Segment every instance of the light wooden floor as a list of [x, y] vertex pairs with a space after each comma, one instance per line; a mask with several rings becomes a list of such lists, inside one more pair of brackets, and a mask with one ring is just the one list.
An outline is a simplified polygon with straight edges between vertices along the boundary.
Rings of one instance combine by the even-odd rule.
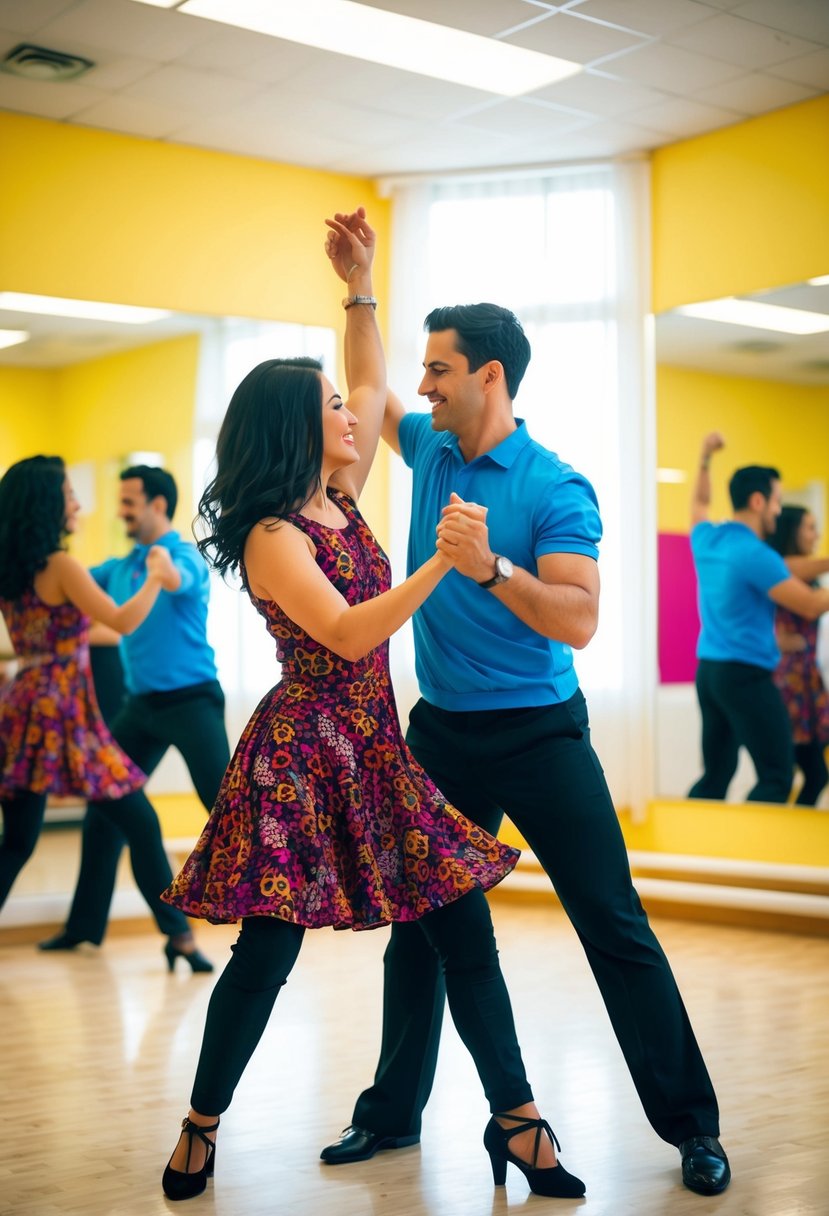
[[[359, 934], [312, 933], [220, 1132], [217, 1176], [204, 1196], [180, 1206], [164, 1200], [158, 1182], [186, 1108], [211, 978], [164, 971], [159, 936], [112, 937], [103, 950], [47, 957], [27, 945], [0, 945], [2, 1155], [0, 1159], [1, 1216], [145, 1216], [178, 1210], [193, 1216], [498, 1216], [513, 1211], [619, 1216], [826, 1216], [829, 1208], [829, 944], [824, 940], [666, 921], [655, 926], [673, 964], [718, 1090], [735, 1181], [725, 1195], [707, 1200], [681, 1188], [677, 1152], [659, 1140], [646, 1123], [575, 936], [563, 915], [555, 909], [492, 901], [505, 969], [513, 995], [524, 1052], [540, 1105], [560, 1136], [564, 1163], [588, 1182], [584, 1201], [543, 1200], [529, 1195], [524, 1178], [510, 1169], [506, 1191], [494, 1189], [480, 1137], [488, 1115], [470, 1062], [448, 1022], [421, 1147], [380, 1155], [370, 1163], [334, 1168], [321, 1165], [317, 1153], [349, 1121], [354, 1095], [370, 1078], [378, 1043], [383, 931]], [[234, 930], [204, 927], [201, 945], [218, 963], [226, 958]]]

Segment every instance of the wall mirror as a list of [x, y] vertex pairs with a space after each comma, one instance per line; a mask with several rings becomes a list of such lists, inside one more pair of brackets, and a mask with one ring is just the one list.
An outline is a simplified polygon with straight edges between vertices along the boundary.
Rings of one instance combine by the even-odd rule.
[[[722, 431], [727, 444], [712, 466], [712, 519], [728, 519], [727, 481], [735, 468], [750, 463], [771, 464], [781, 469], [785, 501], [805, 505], [817, 515], [822, 535], [817, 552], [829, 554], [829, 465], [829, 331], [795, 334], [701, 317], [677, 308], [655, 318], [659, 620], [659, 683], [656, 696], [655, 787], [658, 796], [682, 799], [701, 771], [699, 747], [700, 725], [694, 685], [694, 650], [698, 628], [695, 582], [688, 543], [690, 495], [702, 436], [712, 430]], [[829, 275], [740, 298], [751, 303], [822, 314], [829, 323]], [[751, 761], [743, 754], [729, 791], [729, 801], [741, 801], [755, 780]], [[829, 682], [829, 621], [821, 629], [821, 659]], [[829, 808], [826, 791], [819, 805]]]
[[[159, 463], [171, 469], [178, 482], [180, 501], [172, 526], [189, 539], [198, 495], [215, 450], [215, 437], [232, 390], [251, 367], [264, 358], [306, 354], [321, 358], [330, 376], [337, 379], [337, 341], [334, 329], [236, 317], [216, 317], [160, 312], [128, 320], [31, 311], [37, 307], [89, 315], [90, 301], [43, 302], [0, 295], [0, 340], [7, 331], [27, 333], [28, 339], [0, 349], [0, 468], [36, 452], [63, 455], [83, 509], [80, 528], [70, 547], [88, 565], [128, 551], [130, 544], [117, 517], [118, 474], [128, 463]], [[226, 717], [230, 742], [234, 744], [253, 706], [278, 677], [273, 645], [248, 601], [236, 587], [213, 578], [209, 628], [227, 701]], [[63, 919], [75, 881], [76, 861], [72, 848], [56, 851], [40, 847], [20, 876], [0, 919], [0, 925], [22, 923], [35, 902], [35, 920]], [[171, 749], [147, 786], [151, 797], [192, 792], [192, 784], [181, 758]], [[84, 807], [52, 799], [47, 813], [48, 837], [76, 834]], [[142, 915], [144, 906], [119, 889], [115, 900], [124, 899], [123, 910]], [[9, 653], [8, 638], [0, 635], [0, 650]]]

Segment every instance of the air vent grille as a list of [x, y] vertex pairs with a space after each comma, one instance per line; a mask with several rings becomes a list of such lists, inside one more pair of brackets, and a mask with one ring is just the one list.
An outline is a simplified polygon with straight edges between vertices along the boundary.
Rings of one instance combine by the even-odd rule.
[[14, 47], [0, 64], [0, 70], [26, 79], [44, 82], [57, 82], [76, 78], [95, 66], [94, 62], [85, 58], [31, 44], [21, 43]]

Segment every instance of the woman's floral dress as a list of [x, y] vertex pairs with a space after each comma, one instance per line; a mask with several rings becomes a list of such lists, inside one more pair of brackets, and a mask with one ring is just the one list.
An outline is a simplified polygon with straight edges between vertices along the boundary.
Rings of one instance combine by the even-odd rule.
[[77, 796], [86, 800], [114, 800], [142, 787], [147, 779], [113, 740], [100, 715], [91, 674], [88, 641], [90, 619], [71, 603], [48, 605], [30, 588], [15, 602], [0, 599], [0, 606], [21, 668], [11, 683], [0, 687], [0, 797], [9, 798], [23, 791]]
[[[511, 871], [519, 856], [459, 813], [439, 792], [404, 744], [390, 681], [387, 642], [356, 662], [348, 662], [311, 638], [273, 603], [249, 593], [277, 646], [282, 679], [261, 701], [245, 730], [229, 766], [212, 813], [192, 855], [163, 897], [189, 915], [223, 923], [247, 916], [270, 916], [309, 927], [367, 929], [394, 921], [412, 921], [478, 887], [488, 890]], [[333, 529], [299, 515], [289, 517], [315, 543], [317, 564], [351, 605], [375, 596], [390, 586], [388, 562], [353, 502], [343, 493], [328, 491], [349, 521], [343, 529]]]
[[776, 614], [776, 627], [783, 632], [800, 634], [805, 640], [807, 646], [801, 651], [783, 653], [774, 674], [774, 680], [781, 693], [792, 722], [793, 740], [796, 745], [808, 743], [815, 739], [829, 744], [829, 693], [824, 685], [817, 659], [818, 621], [811, 621], [783, 608], [778, 608]]

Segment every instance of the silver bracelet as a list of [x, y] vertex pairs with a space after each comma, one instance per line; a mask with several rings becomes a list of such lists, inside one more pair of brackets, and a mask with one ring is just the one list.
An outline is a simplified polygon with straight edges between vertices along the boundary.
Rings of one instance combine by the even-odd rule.
[[348, 309], [355, 305], [369, 305], [376, 310], [377, 304], [377, 300], [374, 296], [360, 295], [345, 297], [342, 301], [342, 305], [344, 309]]

